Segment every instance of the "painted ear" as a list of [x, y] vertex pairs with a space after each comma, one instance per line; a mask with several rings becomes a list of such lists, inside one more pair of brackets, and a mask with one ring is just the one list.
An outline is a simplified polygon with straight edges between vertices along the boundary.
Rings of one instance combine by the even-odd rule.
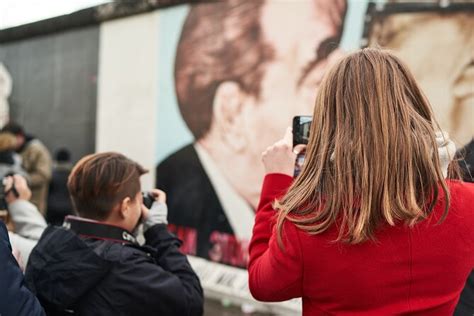
[[241, 151], [246, 147], [247, 143], [243, 129], [244, 125], [242, 124], [243, 118], [242, 112], [245, 94], [237, 83], [232, 81], [226, 81], [219, 85], [216, 91], [213, 104], [213, 123], [216, 130], [219, 134], [222, 140], [237, 152]]

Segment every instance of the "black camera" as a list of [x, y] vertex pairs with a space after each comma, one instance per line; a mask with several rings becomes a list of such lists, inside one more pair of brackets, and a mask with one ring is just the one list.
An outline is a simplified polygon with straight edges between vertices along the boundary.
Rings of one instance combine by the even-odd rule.
[[154, 196], [149, 192], [142, 192], [143, 200], [143, 205], [144, 205], [149, 209], [150, 209], [152, 205], [155, 200]]

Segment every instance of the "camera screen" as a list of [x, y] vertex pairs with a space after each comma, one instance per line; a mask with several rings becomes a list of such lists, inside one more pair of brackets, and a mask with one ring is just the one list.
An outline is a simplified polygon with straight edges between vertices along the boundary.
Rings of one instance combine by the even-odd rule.
[[307, 144], [309, 139], [309, 134], [312, 120], [312, 116], [295, 116], [293, 122], [293, 129], [294, 141], [294, 145], [303, 144]]

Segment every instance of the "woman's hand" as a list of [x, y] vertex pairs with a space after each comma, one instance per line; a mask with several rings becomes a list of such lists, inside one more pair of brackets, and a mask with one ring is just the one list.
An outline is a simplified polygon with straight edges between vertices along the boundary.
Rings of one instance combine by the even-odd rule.
[[265, 150], [262, 155], [262, 160], [265, 168], [266, 174], [274, 173], [278, 173], [288, 175], [293, 177], [294, 173], [295, 164], [297, 155], [307, 147], [304, 145], [299, 145], [293, 148], [293, 136], [291, 128], [287, 128], [286, 132], [283, 138]]

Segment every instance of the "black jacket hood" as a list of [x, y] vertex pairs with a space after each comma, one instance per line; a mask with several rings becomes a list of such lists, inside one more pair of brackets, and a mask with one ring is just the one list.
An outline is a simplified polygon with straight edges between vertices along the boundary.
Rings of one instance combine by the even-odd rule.
[[49, 226], [45, 231], [41, 239], [33, 251], [27, 266], [26, 275], [26, 281], [28, 286], [38, 297], [41, 301], [46, 302], [55, 309], [61, 310], [71, 306], [99, 282], [108, 273], [112, 266], [112, 262], [105, 260], [95, 253], [93, 248], [89, 246], [73, 232], [61, 227]]

